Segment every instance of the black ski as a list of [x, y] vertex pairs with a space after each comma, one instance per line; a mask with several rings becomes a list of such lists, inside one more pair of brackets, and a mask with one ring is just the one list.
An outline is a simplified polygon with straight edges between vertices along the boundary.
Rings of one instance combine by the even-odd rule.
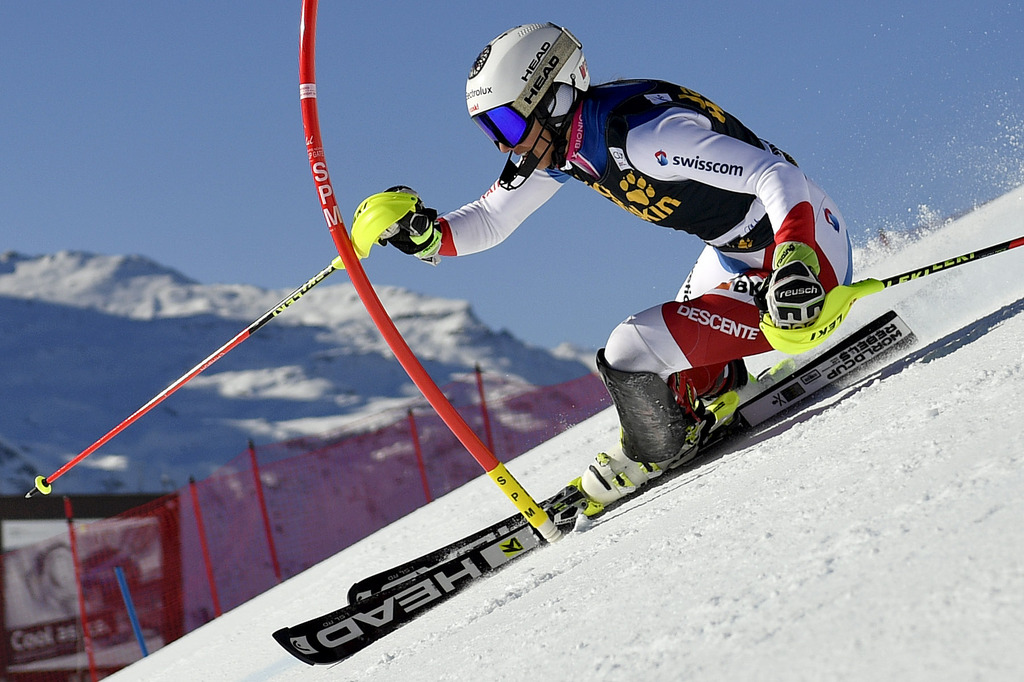
[[[495, 540], [506, 536], [524, 527], [527, 523], [525, 518], [520, 514], [516, 514], [433, 551], [358, 581], [350, 588], [347, 597], [349, 603], [355, 603], [383, 590], [387, 586], [397, 584], [410, 579], [420, 572], [483, 545], [493, 544]], [[541, 503], [542, 509], [546, 505]]]
[[477, 579], [489, 574], [510, 561], [541, 545], [543, 541], [531, 526], [524, 524], [518, 528], [454, 557], [412, 575], [406, 580], [389, 586], [365, 599], [302, 624], [276, 631], [273, 636], [287, 651], [308, 664], [331, 664], [346, 659], [413, 619], [422, 612], [447, 600]]
[[[479, 579], [545, 543], [523, 517], [518, 513], [431, 552], [354, 583], [348, 594], [350, 605], [295, 626], [280, 629], [272, 635], [291, 654], [308, 664], [330, 664], [346, 659], [432, 607], [444, 601]], [[726, 443], [734, 436], [783, 413], [824, 388], [868, 366], [884, 354], [912, 340], [913, 333], [897, 314], [891, 310], [852, 333], [833, 347], [741, 403], [731, 424], [712, 433], [704, 448], [710, 451], [714, 446]], [[571, 528], [578, 510], [586, 505], [584, 497], [576, 488], [568, 487], [540, 504], [561, 524]], [[644, 487], [605, 510], [624, 504], [649, 488]], [[653, 482], [670, 479], [674, 472], [669, 471]]]
[[[889, 311], [847, 337], [832, 349], [743, 401], [732, 424], [726, 429], [719, 429], [703, 447], [707, 450], [739, 431], [756, 426], [776, 416], [851, 372], [862, 369], [884, 352], [909, 341], [914, 335], [894, 311]], [[353, 603], [421, 571], [427, 569], [474, 547], [489, 542], [526, 524], [525, 517], [515, 514], [438, 549], [358, 581], [348, 591], [348, 602]], [[571, 504], [573, 500], [564, 498], [564, 491], [540, 504], [546, 508], [560, 497], [563, 504]], [[633, 499], [632, 494], [623, 500]]]

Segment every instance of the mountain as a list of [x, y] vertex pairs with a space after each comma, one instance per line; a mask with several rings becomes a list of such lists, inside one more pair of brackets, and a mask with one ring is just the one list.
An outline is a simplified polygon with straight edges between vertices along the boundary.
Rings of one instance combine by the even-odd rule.
[[[1024, 541], [1024, 436], [1019, 427], [1024, 380], [1024, 248], [885, 290], [856, 303], [848, 328], [893, 307], [917, 333], [918, 343], [884, 369], [860, 378], [757, 432], [722, 455], [593, 521], [583, 523], [564, 540], [525, 557], [338, 666], [310, 668], [286, 655], [270, 637], [273, 631], [340, 607], [350, 582], [443, 544], [510, 513], [511, 506], [483, 476], [110, 677], [111, 682], [205, 679], [271, 682], [359, 679], [386, 681], [489, 680], [801, 680], [1004, 681], [1024, 678], [1024, 570], [1020, 559]], [[887, 276], [1022, 235], [1023, 187], [931, 233], [889, 238], [858, 254], [865, 264], [859, 276]], [[607, 410], [515, 460], [509, 468], [534, 496], [548, 495], [573, 476], [618, 433], [613, 411]], [[768, 367], [778, 356], [769, 353], [756, 364]]]
[[[0, 370], [4, 398], [0, 418], [0, 494], [19, 494], [30, 488], [35, 474], [47, 475], [84, 449], [290, 294], [242, 285], [203, 285], [143, 257], [64, 252], [32, 257], [10, 252], [0, 255]], [[327, 432], [389, 408], [423, 402], [368, 316], [350, 283], [323, 282], [288, 309], [61, 479], [61, 492], [152, 491], [175, 489], [192, 477], [201, 478], [243, 449], [250, 438], [260, 444]], [[380, 287], [377, 292], [402, 333], [438, 385], [471, 381], [475, 366], [506, 381], [538, 386], [561, 383], [592, 371], [584, 353], [564, 347], [554, 350], [531, 347], [505, 331], [495, 332], [478, 321], [468, 302], [427, 297], [393, 287]]]

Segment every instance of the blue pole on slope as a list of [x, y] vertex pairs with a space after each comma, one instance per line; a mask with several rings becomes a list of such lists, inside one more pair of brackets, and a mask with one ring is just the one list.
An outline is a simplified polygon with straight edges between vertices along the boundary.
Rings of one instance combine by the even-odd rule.
[[114, 568], [116, 576], [135, 636], [139, 644], [143, 657], [148, 657], [148, 650], [133, 603], [122, 567], [118, 566]]

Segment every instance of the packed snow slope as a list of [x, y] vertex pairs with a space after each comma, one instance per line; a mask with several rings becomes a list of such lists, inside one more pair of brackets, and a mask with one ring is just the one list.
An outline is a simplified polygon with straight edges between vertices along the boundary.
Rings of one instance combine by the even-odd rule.
[[[310, 668], [288, 656], [271, 638], [271, 632], [341, 606], [351, 581], [444, 543], [510, 513], [510, 506], [485, 478], [467, 485], [109, 678], [117, 682], [376, 680], [757, 680], [1024, 680], [1024, 438], [1020, 427], [1024, 389], [1024, 248], [879, 293], [858, 303], [848, 328], [894, 307], [917, 333], [920, 342], [892, 364], [763, 429], [719, 456], [580, 528], [560, 542], [529, 555], [338, 666]], [[1024, 187], [933, 233], [916, 236], [895, 253], [877, 253], [861, 276], [892, 274], [1024, 234]], [[593, 454], [616, 439], [616, 421], [607, 411], [514, 461], [513, 472], [535, 496], [546, 496], [581, 471]]]

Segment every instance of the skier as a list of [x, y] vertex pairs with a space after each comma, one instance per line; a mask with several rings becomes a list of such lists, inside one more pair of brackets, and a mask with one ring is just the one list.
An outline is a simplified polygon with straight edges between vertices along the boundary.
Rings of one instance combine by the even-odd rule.
[[[549, 23], [518, 26], [493, 39], [479, 54], [468, 75], [466, 99], [470, 117], [508, 158], [500, 179], [480, 198], [440, 217], [420, 201], [380, 239], [435, 265], [442, 256], [466, 255], [496, 246], [571, 178], [582, 181], [613, 202], [647, 222], [695, 235], [707, 244], [675, 299], [634, 314], [615, 328], [595, 361], [616, 408], [621, 428], [620, 446], [600, 454], [575, 483], [598, 508], [627, 495], [650, 478], [692, 459], [711, 428], [730, 418], [728, 397], [749, 380], [743, 358], [772, 349], [758, 325], [763, 313], [781, 330], [811, 325], [820, 313], [825, 293], [852, 278], [851, 250], [845, 222], [834, 202], [783, 151], [749, 131], [739, 120], [697, 92], [658, 80], [621, 80], [593, 86], [580, 42], [566, 29]], [[415, 192], [403, 186], [388, 191]]]

